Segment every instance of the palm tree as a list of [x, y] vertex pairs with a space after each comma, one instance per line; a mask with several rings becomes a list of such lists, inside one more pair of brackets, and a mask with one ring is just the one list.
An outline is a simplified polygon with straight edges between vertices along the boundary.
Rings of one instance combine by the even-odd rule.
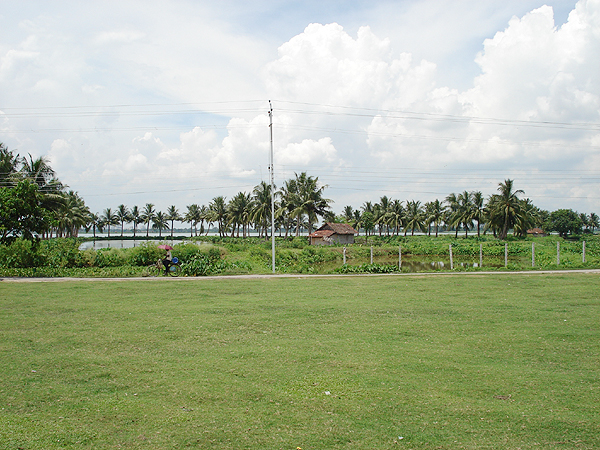
[[175, 220], [176, 221], [182, 220], [177, 208], [173, 205], [170, 205], [167, 211], [166, 219], [170, 221], [171, 221], [171, 238], [173, 237], [174, 223]]
[[123, 236], [124, 228], [124, 223], [130, 221], [130, 213], [127, 207], [123, 204], [122, 204], [118, 206], [116, 213], [117, 216], [121, 225], [121, 237]]
[[443, 204], [439, 199], [435, 199], [437, 200], [430, 202], [430, 207], [428, 213], [429, 215], [427, 220], [434, 224], [435, 228], [435, 236], [438, 237], [439, 224], [442, 222], [445, 216], [446, 209]]
[[131, 221], [133, 224], [133, 234], [134, 238], [136, 237], [136, 233], [137, 227], [138, 224], [143, 223], [142, 213], [140, 211], [137, 205], [131, 209], [129, 217]]
[[473, 210], [472, 219], [477, 220], [477, 232], [479, 238], [480, 234], [481, 223], [485, 217], [484, 198], [482, 192], [478, 191], [471, 192], [472, 212]]
[[[18, 171], [21, 164], [22, 160], [18, 155], [13, 154], [4, 144], [0, 142], [0, 181], [11, 180]], [[2, 187], [6, 184], [2, 183]]]
[[103, 213], [101, 217], [101, 218], [103, 222], [107, 227], [108, 231], [108, 237], [110, 237], [110, 226], [119, 224], [119, 219], [116, 213], [111, 210], [113, 209], [109, 208], [106, 208]]
[[90, 228], [92, 228], [93, 230], [93, 236], [95, 239], [96, 235], [96, 230], [97, 228], [99, 232], [103, 232], [104, 223], [100, 216], [99, 215], [94, 213], [90, 213], [88, 220], [87, 226], [86, 231]]
[[458, 210], [459, 210], [459, 202], [458, 197], [455, 193], [451, 193], [446, 197], [445, 201], [448, 206], [446, 209], [445, 221], [447, 225], [451, 227], [455, 227], [455, 238], [459, 237], [458, 236], [458, 230], [460, 222]]
[[159, 231], [159, 238], [162, 237], [162, 230], [164, 229], [168, 229], [168, 220], [166, 216], [163, 212], [159, 211], [154, 214], [152, 222], [153, 222], [152, 227], [154, 229], [158, 229]]
[[237, 237], [239, 237], [239, 230], [241, 225], [243, 232], [243, 236], [245, 239], [247, 230], [246, 228], [250, 220], [251, 209], [250, 209], [252, 201], [250, 195], [244, 192], [240, 192], [234, 196], [227, 206], [229, 223], [232, 227], [231, 237], [233, 237], [236, 230], [237, 230]]
[[151, 203], [147, 203], [144, 208], [142, 212], [141, 218], [142, 218], [144, 224], [146, 224], [147, 232], [146, 236], [148, 237], [149, 235], [149, 231], [150, 225], [153, 220], [156, 213], [157, 212], [153, 209], [155, 205]]
[[318, 216], [323, 216], [328, 208], [332, 200], [323, 198], [323, 192], [326, 186], [319, 186], [318, 177], [309, 177], [305, 171], [298, 175], [296, 173], [296, 182], [298, 186], [298, 205], [292, 214], [298, 217], [303, 214], [306, 214], [308, 223], [308, 234], [312, 233], [312, 226], [317, 220]]
[[227, 213], [225, 198], [224, 196], [216, 196], [209, 204], [209, 215], [210, 219], [218, 222], [219, 236], [221, 237], [225, 237], [225, 224]]
[[[276, 217], [282, 220], [285, 231], [285, 237], [287, 238], [292, 225], [292, 220], [294, 219], [293, 212], [299, 205], [298, 188], [296, 181], [296, 179], [290, 179], [285, 181], [283, 186], [277, 194], [280, 199], [279, 207], [276, 211]], [[296, 234], [297, 236], [299, 231], [297, 226]]]
[[195, 204], [187, 205], [187, 211], [183, 219], [186, 222], [190, 222], [190, 237], [193, 237], [193, 232], [196, 228], [197, 224], [201, 219], [201, 214], [199, 205]]
[[390, 205], [389, 214], [388, 212], [389, 218], [388, 223], [392, 228], [394, 234], [399, 234], [404, 220], [405, 215], [405, 211], [400, 200], [393, 200]]
[[523, 190], [514, 190], [513, 180], [508, 179], [503, 183], [499, 183], [498, 190], [501, 194], [495, 194], [491, 196], [488, 202], [488, 209], [489, 219], [491, 223], [501, 224], [500, 233], [498, 237], [502, 240], [506, 239], [509, 229], [515, 225], [516, 221], [520, 219], [522, 206], [517, 194], [524, 194]]
[[263, 181], [253, 189], [253, 195], [252, 199], [253, 205], [251, 219], [254, 223], [258, 224], [260, 229], [260, 236], [262, 237], [264, 231], [265, 238], [268, 238], [267, 230], [271, 215], [271, 185]]
[[407, 231], [410, 227], [411, 231], [411, 236], [414, 236], [415, 229], [419, 229], [420, 231], [425, 232], [426, 230], [424, 223], [424, 212], [421, 206], [420, 201], [408, 201], [406, 208], [406, 219], [405, 232], [404, 234], [406, 237]]
[[471, 199], [471, 194], [465, 190], [463, 193], [459, 194], [457, 200], [458, 202], [455, 219], [457, 224], [463, 226], [465, 230], [465, 238], [468, 237], [468, 230], [473, 227], [473, 207]]
[[591, 228], [592, 233], [594, 233], [595, 229], [599, 228], [600, 226], [600, 221], [598, 215], [595, 213], [590, 213], [588, 220], [589, 225]]

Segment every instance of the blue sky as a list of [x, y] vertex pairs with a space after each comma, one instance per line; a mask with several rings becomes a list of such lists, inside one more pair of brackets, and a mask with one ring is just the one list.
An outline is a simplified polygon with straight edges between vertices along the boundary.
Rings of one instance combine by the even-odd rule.
[[269, 156], [268, 100], [273, 100], [276, 184], [304, 170], [320, 179], [337, 213], [347, 204], [357, 208], [384, 195], [395, 199], [428, 201], [465, 190], [480, 190], [488, 197], [506, 177], [543, 209], [572, 208], [585, 213], [600, 211], [600, 1], [398, 1], [276, 1], [266, 2], [218, 1], [178, 1], [25, 2], [0, 2], [0, 140], [23, 155], [48, 156], [60, 179], [82, 195], [92, 210], [155, 203], [159, 210], [175, 204], [182, 211], [190, 203], [207, 204], [218, 194], [230, 198], [268, 179]]

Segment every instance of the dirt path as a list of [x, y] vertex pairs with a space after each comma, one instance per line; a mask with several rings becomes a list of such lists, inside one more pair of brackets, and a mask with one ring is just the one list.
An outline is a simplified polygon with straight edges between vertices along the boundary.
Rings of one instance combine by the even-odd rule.
[[228, 279], [250, 279], [273, 278], [330, 278], [383, 276], [388, 277], [417, 277], [440, 276], [485, 276], [494, 275], [498, 276], [523, 275], [565, 275], [578, 273], [593, 274], [600, 274], [600, 269], [579, 269], [575, 270], [551, 270], [529, 271], [492, 271], [470, 272], [432, 272], [410, 273], [384, 274], [329, 274], [315, 275], [293, 274], [269, 274], [247, 275], [210, 276], [200, 277], [139, 277], [117, 278], [77, 278], [71, 277], [49, 278], [24, 278], [10, 277], [0, 278], [0, 282], [31, 283], [63, 282], [84, 281], [88, 282], [101, 281], [173, 281], [171, 282], [184, 281], [219, 280]]

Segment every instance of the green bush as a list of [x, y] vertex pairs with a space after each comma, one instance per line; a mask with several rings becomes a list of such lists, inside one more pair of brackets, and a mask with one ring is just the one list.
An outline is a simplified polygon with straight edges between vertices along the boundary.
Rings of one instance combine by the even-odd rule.
[[156, 244], [151, 242], [146, 242], [141, 245], [128, 250], [127, 260], [131, 265], [136, 266], [146, 266], [154, 263], [164, 256], [164, 251], [158, 248]]
[[126, 265], [127, 262], [125, 253], [121, 250], [113, 248], [107, 249], [100, 249], [96, 251], [96, 258], [94, 266], [102, 268], [107, 267], [118, 267]]
[[39, 245], [35, 245], [31, 241], [20, 238], [16, 239], [8, 245], [0, 245], [0, 266], [8, 268], [28, 268], [42, 266], [44, 265], [43, 257], [39, 252]]

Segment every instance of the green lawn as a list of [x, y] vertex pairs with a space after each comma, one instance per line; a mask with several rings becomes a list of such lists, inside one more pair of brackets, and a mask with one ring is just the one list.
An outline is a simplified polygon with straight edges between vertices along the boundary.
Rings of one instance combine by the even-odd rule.
[[153, 449], [178, 448], [253, 449], [537, 449], [600, 449], [600, 278], [598, 274], [565, 274], [341, 277], [337, 278], [215, 279], [22, 283], [0, 282], [0, 449], [106, 448]]

